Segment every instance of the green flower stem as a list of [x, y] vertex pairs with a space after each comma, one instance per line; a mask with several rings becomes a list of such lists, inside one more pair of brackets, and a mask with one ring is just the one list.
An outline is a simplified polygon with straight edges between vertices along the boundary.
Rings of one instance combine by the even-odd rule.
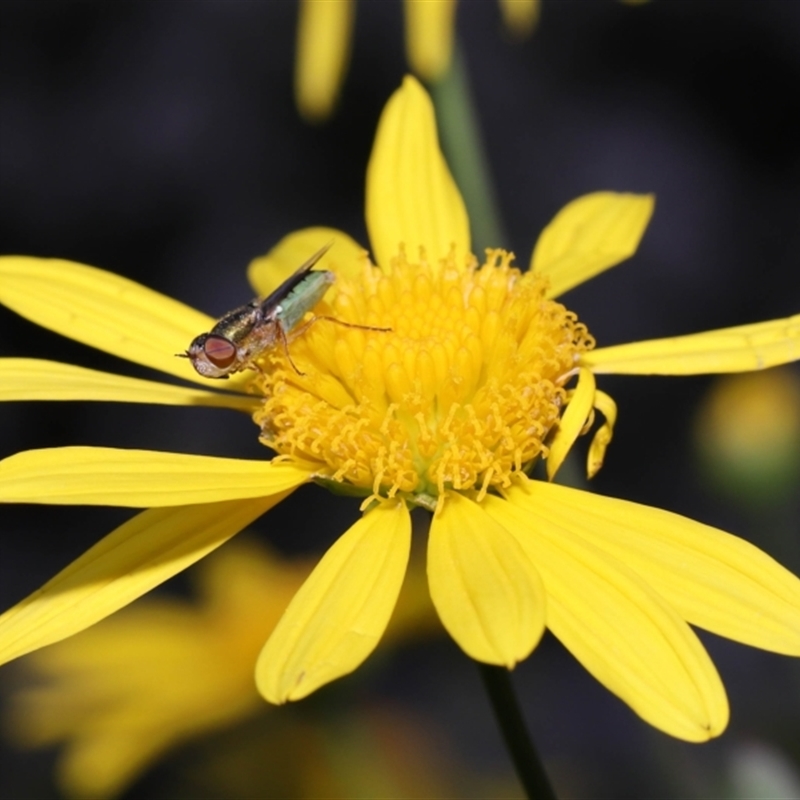
[[479, 124], [472, 100], [464, 60], [456, 42], [450, 67], [443, 77], [430, 86], [442, 145], [449, 165], [466, 204], [470, 220], [473, 252], [481, 257], [486, 247], [507, 247], [508, 243], [504, 233], [481, 137]]
[[[494, 191], [481, 137], [479, 124], [472, 100], [463, 56], [456, 43], [450, 68], [444, 76], [430, 87], [435, 108], [442, 146], [466, 205], [470, 220], [473, 253], [481, 254], [486, 247], [508, 246], [498, 210]], [[508, 671], [504, 668], [479, 664], [484, 683], [511, 757], [529, 800], [557, 800], [528, 733], [514, 694]]]
[[482, 678], [504, 738], [508, 750], [515, 767], [517, 774], [529, 800], [558, 800], [550, 783], [534, 745], [529, 735], [511, 683], [510, 673], [506, 668], [479, 663]]

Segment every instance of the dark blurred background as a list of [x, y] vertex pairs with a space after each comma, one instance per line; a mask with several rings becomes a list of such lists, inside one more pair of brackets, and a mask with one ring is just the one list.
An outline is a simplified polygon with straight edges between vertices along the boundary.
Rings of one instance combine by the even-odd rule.
[[[0, 252], [69, 258], [117, 272], [217, 316], [251, 297], [243, 269], [289, 231], [315, 223], [340, 227], [367, 244], [362, 205], [365, 170], [379, 113], [406, 70], [400, 1], [358, 2], [352, 60], [335, 117], [311, 128], [295, 112], [292, 90], [296, 5], [288, 0], [164, 0], [160, 2], [4, 2], [0, 3]], [[539, 27], [525, 43], [512, 42], [492, 1], [461, 0], [457, 25], [509, 241], [524, 265], [540, 230], [567, 201], [598, 189], [656, 192], [656, 213], [636, 258], [571, 292], [565, 299], [603, 345], [729, 326], [791, 315], [800, 309], [800, 5], [790, 0], [655, 1], [635, 7], [607, 0], [544, 0]], [[513, 675], [542, 754], [563, 797], [721, 797], [737, 754], [750, 744], [764, 746], [800, 769], [800, 663], [701, 634], [725, 681], [732, 707], [731, 726], [722, 738], [703, 747], [675, 741], [648, 727], [596, 682], [550, 636]], [[621, 407], [617, 431], [595, 490], [680, 512], [748, 538], [797, 571], [798, 503], [791, 495], [763, 514], [737, 505], [704, 481], [692, 448], [692, 420], [712, 378], [602, 378], [600, 382]], [[28, 448], [81, 444], [147, 448], [259, 458], [264, 454], [248, 418], [224, 411], [86, 403], [7, 403], [0, 414], [0, 457]], [[501, 775], [509, 768], [475, 668], [448, 639], [405, 649], [350, 690], [421, 712], [455, 758]], [[130, 515], [124, 510], [11, 506], [0, 511], [0, 608], [10, 607]], [[261, 535], [286, 552], [323, 550], [357, 515], [357, 507], [311, 487], [299, 492], [257, 524]], [[0, 308], [0, 355], [41, 357], [148, 377], [148, 372], [49, 333]], [[47, 796], [51, 755], [2, 751], [0, 793], [9, 799]], [[167, 796], [152, 777], [129, 797]], [[777, 526], [788, 532], [781, 541], [770, 535]]]

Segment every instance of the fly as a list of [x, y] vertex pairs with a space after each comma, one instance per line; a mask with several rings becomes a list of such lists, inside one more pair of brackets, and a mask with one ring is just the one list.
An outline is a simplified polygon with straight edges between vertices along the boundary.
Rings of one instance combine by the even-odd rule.
[[314, 316], [303, 324], [299, 324], [303, 318], [323, 297], [336, 278], [333, 272], [324, 270], [312, 271], [315, 265], [331, 246], [331, 241], [313, 255], [264, 300], [257, 298], [223, 316], [209, 332], [198, 335], [181, 357], [188, 357], [199, 374], [208, 378], [226, 379], [232, 374], [248, 368], [256, 369], [255, 360], [264, 353], [281, 344], [288, 360], [298, 375], [303, 375], [289, 355], [289, 342], [299, 337], [315, 322], [325, 320], [348, 327], [386, 332], [392, 329], [353, 324], [328, 316]]

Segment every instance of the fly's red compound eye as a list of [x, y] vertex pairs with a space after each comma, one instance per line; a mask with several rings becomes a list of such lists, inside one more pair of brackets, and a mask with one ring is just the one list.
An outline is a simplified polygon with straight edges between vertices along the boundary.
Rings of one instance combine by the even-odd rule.
[[203, 345], [203, 351], [208, 360], [218, 368], [223, 369], [230, 367], [235, 362], [237, 354], [237, 348], [227, 339], [221, 336], [212, 335], [207, 337]]

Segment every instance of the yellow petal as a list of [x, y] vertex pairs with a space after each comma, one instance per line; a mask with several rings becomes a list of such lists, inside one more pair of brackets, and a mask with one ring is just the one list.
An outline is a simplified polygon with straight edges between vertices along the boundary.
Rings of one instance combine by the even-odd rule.
[[676, 737], [690, 741], [704, 741], [723, 732], [728, 720], [728, 706], [723, 686], [711, 660], [694, 633], [669, 604], [627, 566], [565, 527], [540, 514], [535, 500], [540, 486], [554, 487], [543, 482], [534, 482], [529, 494], [524, 488], [514, 488], [505, 500], [488, 496], [485, 505], [487, 512], [515, 535], [542, 575], [547, 595], [547, 625], [588, 671], [650, 724]]
[[[198, 311], [128, 279], [103, 270], [63, 260], [18, 256], [0, 257], [0, 302], [34, 323], [106, 352], [182, 378], [208, 386], [208, 380], [200, 377], [186, 358], [176, 358], [176, 353], [183, 353], [194, 337], [209, 330], [215, 321]], [[234, 388], [235, 382], [227, 382], [226, 389]]]
[[385, 269], [389, 268], [400, 243], [404, 243], [409, 258], [413, 263], [418, 257], [420, 247], [424, 247], [428, 260], [434, 264], [449, 254], [452, 246], [456, 246], [456, 263], [462, 264], [471, 246], [467, 213], [463, 200], [444, 159], [439, 146], [433, 106], [427, 93], [415, 78], [407, 75], [402, 85], [391, 97], [382, 114], [367, 172], [366, 203], [367, 225], [376, 263]]
[[293, 489], [310, 479], [310, 472], [289, 464], [154, 451], [91, 447], [63, 447], [25, 451], [0, 461], [0, 502], [19, 502], [80, 505], [101, 505], [131, 507], [157, 507], [187, 505], [237, 499], [263, 497]]
[[532, 509], [624, 563], [642, 577], [689, 622], [724, 637], [765, 649], [800, 657], [800, 579], [750, 543], [722, 531], [664, 510], [555, 485], [532, 482], [527, 494], [516, 490], [512, 498], [521, 508]]
[[428, 82], [438, 80], [447, 69], [451, 61], [453, 45], [453, 33], [456, 5], [455, 0], [405, 0], [406, 46], [408, 60], [414, 72]]
[[248, 267], [248, 280], [258, 295], [266, 296], [276, 289], [313, 255], [323, 247], [332, 243], [331, 249], [323, 255], [317, 263], [316, 269], [331, 270], [340, 275], [356, 275], [367, 255], [366, 250], [345, 233], [333, 228], [321, 227], [314, 227], [296, 231], [286, 236], [264, 256], [254, 259]]
[[590, 444], [587, 454], [586, 470], [588, 479], [593, 478], [602, 467], [607, 449], [612, 439], [617, 416], [617, 406], [614, 400], [607, 393], [600, 391], [595, 391], [594, 407], [604, 416], [605, 421], [597, 430]]
[[670, 338], [645, 341], [597, 349], [581, 355], [580, 362], [596, 373], [682, 375], [752, 371], [800, 360], [800, 314], [793, 317]]
[[538, 21], [541, 9], [540, 0], [500, 0], [500, 6], [505, 25], [514, 36], [521, 39], [527, 36], [532, 32]]
[[47, 360], [7, 358], [0, 360], [0, 401], [31, 400], [81, 400], [144, 403], [175, 405], [224, 407], [251, 412], [257, 403], [256, 398], [175, 386], [112, 374]]
[[593, 408], [596, 384], [593, 374], [588, 369], [581, 369], [579, 373], [578, 382], [567, 407], [558, 424], [557, 429], [550, 444], [550, 450], [546, 463], [548, 480], [553, 480], [558, 470], [583, 429], [587, 419]]
[[353, 0], [300, 0], [297, 40], [297, 56], [295, 64], [295, 91], [297, 106], [302, 116], [312, 122], [323, 120], [330, 115], [336, 102], [349, 59], [355, 10]]
[[486, 514], [478, 504], [456, 493], [447, 495], [442, 511], [432, 520], [428, 546], [428, 576], [432, 600], [446, 629], [463, 650], [473, 659], [510, 668], [530, 654], [543, 634], [545, 622], [545, 599], [544, 588], [536, 568], [510, 533]]
[[266, 497], [175, 508], [150, 509], [139, 514], [104, 538], [46, 584], [0, 617], [0, 664], [84, 630], [137, 598], [209, 553], [289, 494], [288, 490]]
[[256, 680], [258, 691], [270, 702], [278, 704], [303, 698], [325, 684], [356, 669], [375, 648], [387, 625], [398, 598], [409, 557], [411, 530], [410, 515], [402, 503], [384, 503], [365, 515], [334, 543], [295, 596], [264, 647], [257, 661]]
[[537, 241], [531, 260], [531, 269], [550, 278], [549, 297], [556, 297], [633, 255], [637, 248], [652, 214], [655, 200], [653, 195], [639, 195], [609, 192], [597, 192], [580, 197], [566, 205], [544, 230]]

